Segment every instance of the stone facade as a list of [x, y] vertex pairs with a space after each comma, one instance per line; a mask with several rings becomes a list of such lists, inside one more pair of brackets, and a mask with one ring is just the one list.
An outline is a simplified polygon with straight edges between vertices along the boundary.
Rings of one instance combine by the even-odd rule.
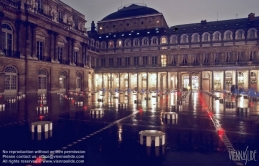
[[[89, 66], [88, 43], [89, 39], [84, 25], [86, 21], [84, 15], [78, 12], [62, 2], [58, 0], [23, 0], [9, 1], [5, 0], [0, 2], [0, 23], [2, 26], [0, 34], [0, 65], [0, 93], [12, 94], [28, 92], [27, 93], [41, 92], [45, 93], [50, 92], [69, 91], [84, 91], [89, 90], [89, 75], [93, 74], [93, 70]], [[62, 85], [66, 87], [61, 88]]]
[[[100, 32], [100, 25], [105, 28], [104, 24], [111, 24], [120, 20], [124, 20], [124, 25], [129, 20], [133, 20], [137, 17], [129, 14], [127, 18], [121, 18], [117, 15], [110, 19], [109, 15], [103, 20], [98, 23], [98, 29], [95, 36], [89, 35], [91, 39], [92, 43], [98, 43], [100, 55], [95, 68], [95, 78], [98, 78], [94, 84], [95, 89], [99, 89], [142, 90], [162, 90], [187, 89], [187, 88], [199, 90], [230, 90], [232, 86], [237, 85], [239, 89], [243, 90], [252, 89], [259, 90], [258, 82], [259, 47], [258, 43], [259, 17], [255, 17], [255, 13], [250, 13], [247, 18], [210, 22], [203, 20], [199, 23], [182, 25], [178, 25], [171, 27], [150, 27], [142, 28], [138, 26], [133, 29], [125, 29], [125, 25], [119, 29], [111, 30], [112, 26], [104, 33], [105, 29]], [[144, 17], [151, 20], [153, 16], [147, 14], [139, 17]], [[126, 7], [125, 9], [132, 10]], [[132, 13], [135, 13], [133, 8]]]

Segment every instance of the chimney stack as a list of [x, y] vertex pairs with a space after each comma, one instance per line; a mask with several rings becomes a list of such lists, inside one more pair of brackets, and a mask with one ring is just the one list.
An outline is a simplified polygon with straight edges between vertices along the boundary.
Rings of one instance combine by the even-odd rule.
[[248, 16], [249, 21], [254, 21], [255, 17], [255, 13], [250, 13]]
[[93, 22], [92, 20], [91, 27], [91, 32], [94, 32], [96, 27], [95, 26], [94, 20]]
[[206, 24], [207, 21], [205, 20], [201, 20], [201, 24]]

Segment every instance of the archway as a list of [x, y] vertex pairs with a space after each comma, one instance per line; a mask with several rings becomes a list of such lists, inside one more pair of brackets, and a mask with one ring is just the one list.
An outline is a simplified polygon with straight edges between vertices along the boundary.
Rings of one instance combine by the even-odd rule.
[[47, 72], [43, 69], [42, 69], [38, 71], [38, 93], [47, 93]]
[[4, 87], [4, 93], [8, 95], [16, 95], [18, 90], [18, 82], [17, 75], [18, 73], [15, 67], [11, 66], [9, 66], [5, 68], [4, 73], [5, 71]]

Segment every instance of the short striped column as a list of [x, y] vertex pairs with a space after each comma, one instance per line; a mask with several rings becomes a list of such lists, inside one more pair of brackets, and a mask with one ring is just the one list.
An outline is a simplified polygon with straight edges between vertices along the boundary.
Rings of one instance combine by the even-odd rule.
[[174, 119], [178, 119], [178, 114], [175, 112], [163, 112], [162, 114], [162, 118], [165, 119], [169, 120]]
[[83, 106], [83, 101], [77, 101], [73, 104], [76, 106]]
[[91, 109], [90, 112], [90, 114], [95, 115], [104, 114], [104, 111], [99, 109]]
[[140, 138], [140, 144], [142, 145], [146, 145], [148, 147], [154, 146], [156, 147], [161, 146], [165, 144], [165, 133], [161, 131], [153, 130], [143, 130], [145, 131], [141, 131], [139, 132]]
[[232, 101], [226, 101], [225, 104], [226, 107], [229, 108], [234, 108], [236, 105], [236, 103]]
[[42, 136], [43, 135], [47, 140], [50, 137], [52, 137], [52, 133], [53, 127], [52, 122], [48, 121], [39, 121], [31, 123], [30, 128], [31, 126], [32, 137], [33, 141], [35, 139], [35, 135], [36, 133], [37, 140], [41, 140]]
[[127, 103], [119, 103], [118, 106], [118, 108], [127, 108]]

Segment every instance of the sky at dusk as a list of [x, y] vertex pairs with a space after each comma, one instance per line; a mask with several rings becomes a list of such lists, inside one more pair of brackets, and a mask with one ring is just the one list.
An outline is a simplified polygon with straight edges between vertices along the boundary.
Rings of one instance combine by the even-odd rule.
[[106, 16], [114, 12], [118, 11], [118, 8], [125, 5], [135, 3], [145, 3], [147, 6], [155, 9], [163, 14], [166, 20], [169, 27], [172, 26], [182, 24], [197, 23], [202, 20], [213, 21], [217, 21], [217, 12], [218, 14], [218, 20], [223, 20], [239, 18], [246, 18], [250, 12], [255, 13], [255, 16], [259, 16], [259, 0], [60, 0], [67, 4], [81, 13], [85, 15], [86, 21], [87, 19], [86, 27], [89, 28], [92, 21], [98, 22]]

